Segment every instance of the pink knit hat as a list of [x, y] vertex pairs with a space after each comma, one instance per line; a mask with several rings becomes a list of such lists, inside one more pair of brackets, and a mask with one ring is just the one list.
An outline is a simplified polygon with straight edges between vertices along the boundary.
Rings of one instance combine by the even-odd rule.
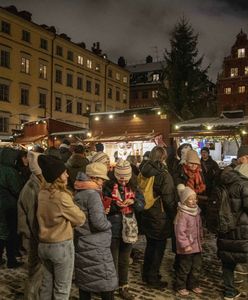
[[114, 174], [118, 181], [119, 180], [125, 180], [129, 181], [131, 179], [132, 175], [132, 169], [130, 163], [128, 161], [120, 159], [117, 163], [114, 169]]

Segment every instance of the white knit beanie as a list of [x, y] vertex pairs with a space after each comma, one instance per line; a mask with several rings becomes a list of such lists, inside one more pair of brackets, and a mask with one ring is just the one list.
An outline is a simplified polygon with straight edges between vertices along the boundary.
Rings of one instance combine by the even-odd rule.
[[131, 179], [132, 175], [132, 169], [130, 163], [128, 161], [120, 159], [117, 163], [114, 169], [114, 174], [118, 181], [119, 180], [124, 180], [129, 181]]
[[110, 161], [110, 159], [109, 157], [106, 153], [102, 152], [98, 152], [92, 157], [91, 161], [92, 163], [95, 162], [102, 163], [107, 165]]
[[38, 162], [38, 158], [41, 153], [34, 152], [32, 151], [28, 151], [27, 156], [27, 157], [29, 164], [29, 168], [31, 172], [35, 175], [39, 175], [42, 174], [41, 168], [39, 167]]
[[196, 195], [195, 191], [191, 189], [192, 188], [186, 186], [186, 188], [183, 184], [179, 184], [177, 187], [178, 192], [180, 200], [180, 201], [183, 205], [187, 199], [192, 195]]

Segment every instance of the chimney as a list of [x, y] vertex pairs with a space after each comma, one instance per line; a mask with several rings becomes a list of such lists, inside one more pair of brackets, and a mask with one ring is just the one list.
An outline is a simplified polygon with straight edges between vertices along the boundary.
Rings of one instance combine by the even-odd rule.
[[146, 58], [146, 63], [152, 63], [153, 61], [153, 57], [150, 55], [149, 54]]

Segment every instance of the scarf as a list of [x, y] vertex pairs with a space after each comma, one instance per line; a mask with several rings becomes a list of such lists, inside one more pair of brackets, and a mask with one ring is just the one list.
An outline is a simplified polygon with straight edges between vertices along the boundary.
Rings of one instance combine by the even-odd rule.
[[188, 177], [188, 179], [186, 183], [186, 185], [196, 192], [196, 194], [199, 194], [205, 191], [206, 187], [206, 186], [203, 181], [200, 171], [200, 167], [198, 165], [197, 168], [195, 170], [191, 170], [188, 166], [188, 165], [183, 164], [183, 169], [185, 173]]
[[74, 184], [74, 185], [75, 190], [84, 190], [88, 189], [93, 190], [97, 190], [97, 191], [101, 190], [99, 186], [94, 182], [89, 180], [90, 181], [84, 181], [76, 180]]
[[[121, 206], [124, 201], [128, 199], [134, 199], [135, 197], [135, 193], [133, 193], [130, 189], [125, 186], [124, 185], [123, 190], [124, 200], [123, 200], [120, 193], [119, 189], [118, 184], [115, 184], [113, 187], [112, 193], [111, 195], [113, 200], [116, 201], [117, 206]], [[133, 211], [132, 207], [128, 206], [126, 207], [120, 208], [122, 214], [128, 214], [133, 212]]]
[[198, 204], [195, 208], [191, 208], [185, 205], [180, 202], [178, 203], [177, 214], [175, 218], [174, 223], [175, 224], [177, 224], [178, 219], [179, 221], [180, 215], [182, 212], [192, 216], [197, 216], [200, 212], [200, 207], [199, 209]]

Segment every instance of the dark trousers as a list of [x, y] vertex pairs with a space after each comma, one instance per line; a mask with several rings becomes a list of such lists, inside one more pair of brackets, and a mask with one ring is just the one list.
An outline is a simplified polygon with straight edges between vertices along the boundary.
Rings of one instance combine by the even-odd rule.
[[6, 254], [8, 262], [8, 264], [14, 263], [16, 261], [15, 252], [15, 241], [14, 244], [12, 239], [10, 240], [0, 240], [0, 259], [2, 258], [4, 250], [5, 247], [6, 249]]
[[236, 265], [236, 263], [227, 263], [222, 261], [222, 269], [223, 275], [222, 273], [224, 284], [224, 296], [231, 297], [233, 297], [237, 295], [238, 294], [238, 290], [234, 287], [234, 272]]
[[147, 243], [146, 246], [144, 257], [143, 272], [143, 276], [142, 276], [144, 281], [148, 281], [150, 283], [157, 282], [159, 279], [159, 272], [162, 261], [163, 258], [166, 245], [166, 240], [160, 240], [152, 239], [146, 236]]
[[[80, 289], [79, 290], [79, 300], [91, 300], [91, 292], [84, 291]], [[114, 300], [114, 293], [113, 291], [109, 291], [107, 292], [101, 292], [101, 299], [104, 300]]]
[[128, 280], [129, 260], [132, 249], [132, 244], [126, 243], [125, 244], [121, 238], [112, 238], [111, 245], [111, 250], [116, 270], [119, 280], [119, 286], [122, 286], [128, 284]]
[[201, 253], [192, 253], [194, 254], [177, 255], [178, 262], [178, 266], [176, 270], [176, 282], [175, 286], [177, 290], [185, 289], [186, 288], [191, 290], [197, 287], [199, 287], [199, 279], [201, 271], [202, 263]]

